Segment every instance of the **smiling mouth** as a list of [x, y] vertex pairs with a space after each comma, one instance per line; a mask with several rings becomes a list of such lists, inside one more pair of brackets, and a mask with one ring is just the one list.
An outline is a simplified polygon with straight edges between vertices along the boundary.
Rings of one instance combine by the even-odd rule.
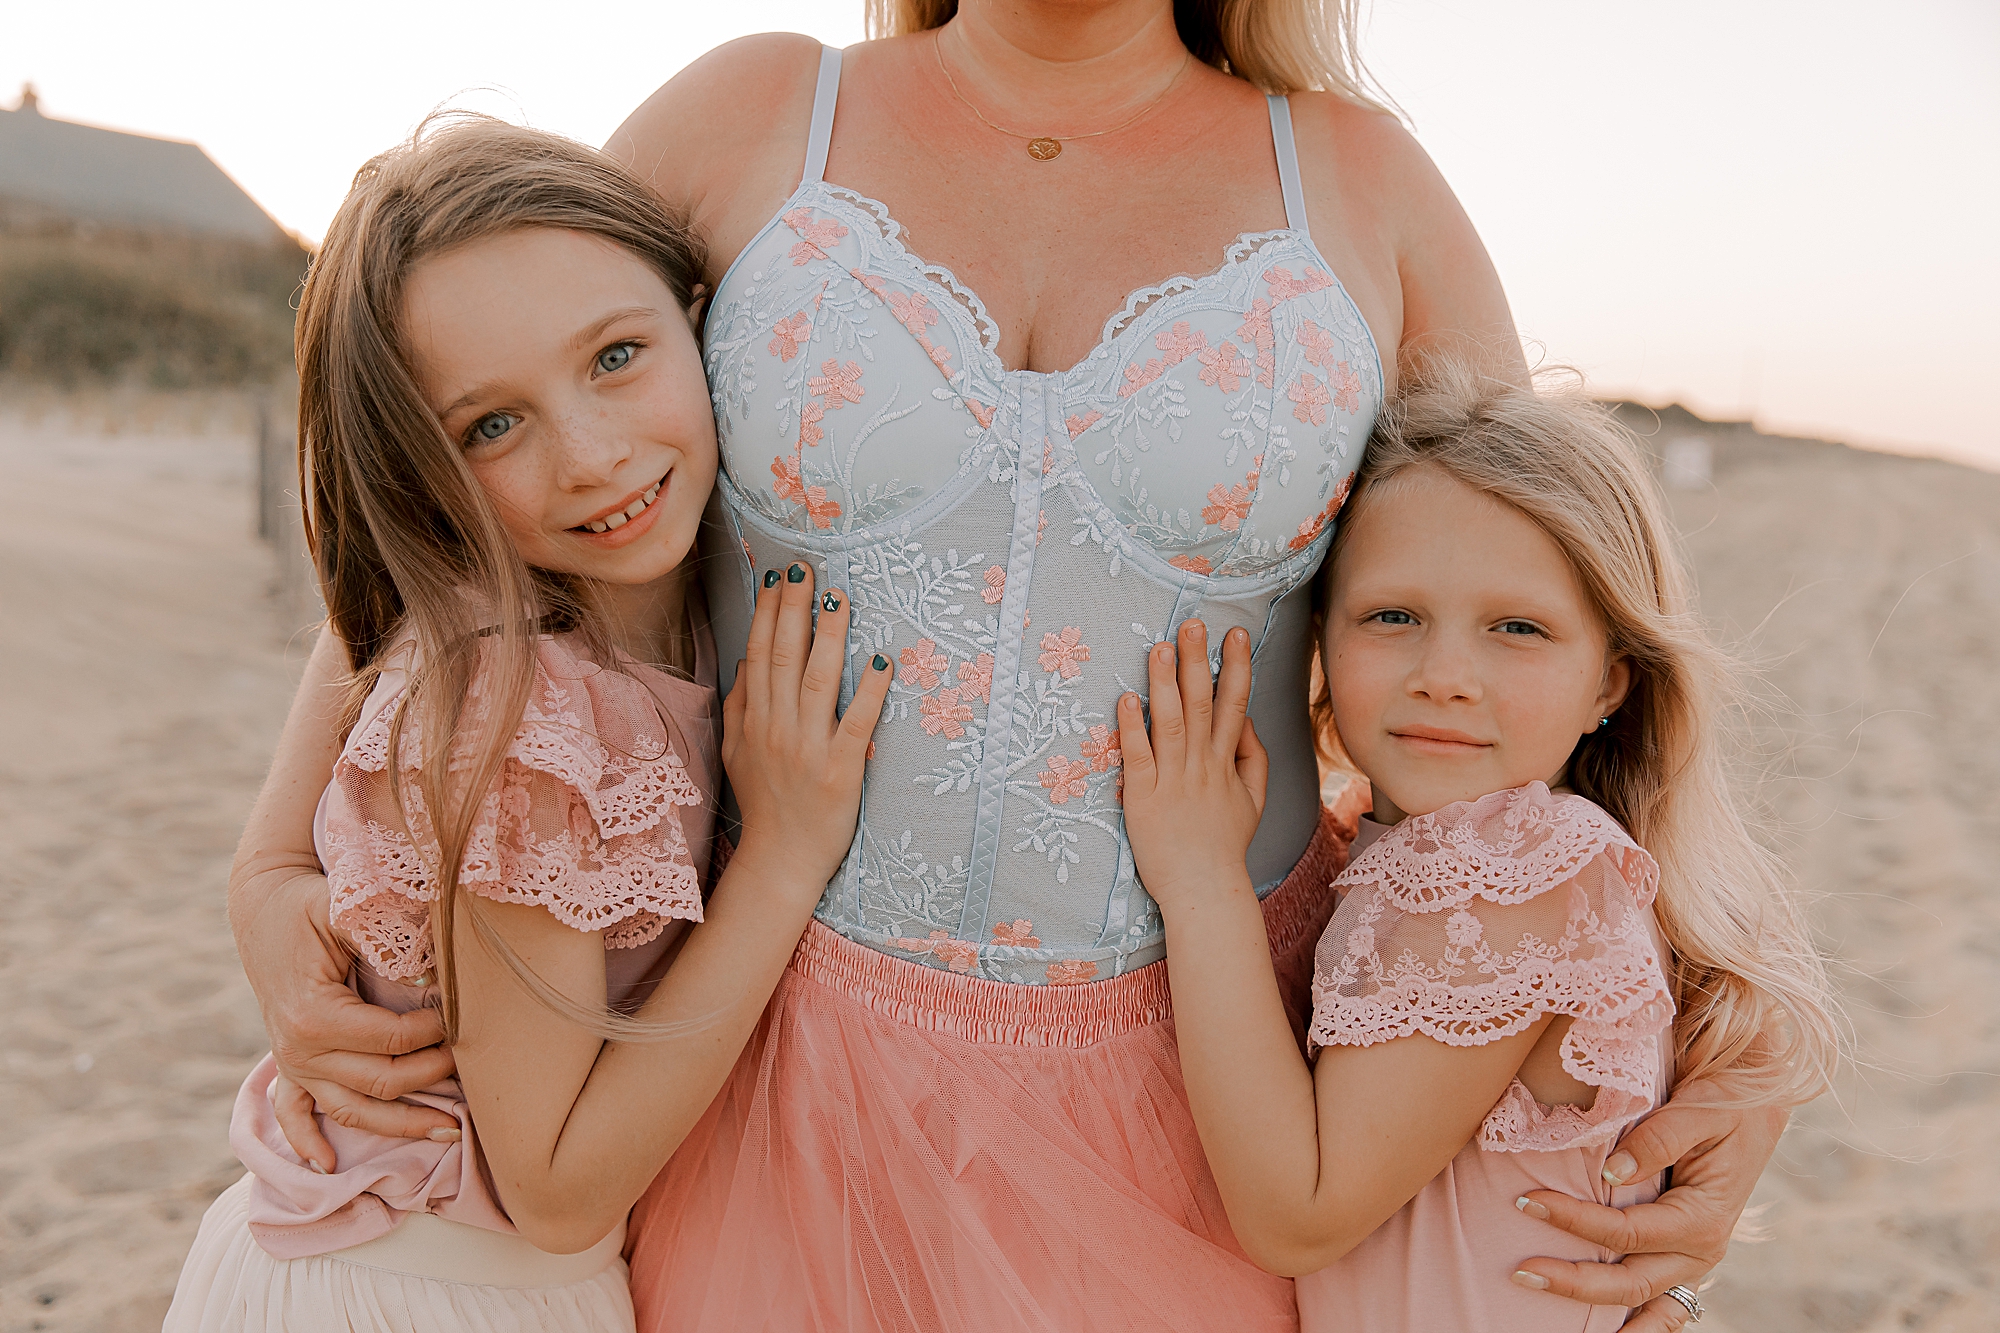
[[623, 510], [576, 526], [571, 531], [600, 534], [614, 530], [639, 516], [656, 501], [667, 479], [665, 475]]

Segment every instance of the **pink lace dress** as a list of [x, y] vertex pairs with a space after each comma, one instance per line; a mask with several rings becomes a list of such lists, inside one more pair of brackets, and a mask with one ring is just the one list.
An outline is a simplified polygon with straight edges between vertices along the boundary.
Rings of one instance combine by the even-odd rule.
[[1560, 1046], [1563, 1068], [1598, 1091], [1590, 1107], [1541, 1105], [1517, 1079], [1487, 1115], [1476, 1138], [1406, 1206], [1342, 1260], [1296, 1282], [1303, 1333], [1390, 1333], [1397, 1330], [1574, 1331], [1617, 1329], [1627, 1313], [1517, 1287], [1508, 1278], [1521, 1260], [1539, 1255], [1608, 1263], [1620, 1257], [1518, 1212], [1515, 1198], [1545, 1188], [1621, 1208], [1657, 1196], [1657, 1181], [1613, 1189], [1598, 1174], [1620, 1133], [1663, 1102], [1671, 1079], [1673, 1005], [1653, 913], [1658, 866], [1602, 808], [1536, 783], [1415, 817], [1379, 834], [1335, 882], [1346, 893], [1320, 944], [1313, 987], [1312, 1049], [1341, 1044], [1364, 1046], [1420, 1033], [1452, 1046], [1481, 1045], [1522, 1031], [1550, 1013], [1572, 1020]]
[[[461, 1088], [450, 1080], [407, 1099], [457, 1116], [463, 1140], [451, 1144], [379, 1137], [320, 1119], [338, 1157], [335, 1174], [318, 1175], [293, 1154], [277, 1125], [269, 1094], [277, 1067], [266, 1055], [238, 1092], [230, 1143], [250, 1172], [212, 1206], [184, 1269], [166, 1325], [169, 1330], [416, 1328], [457, 1330], [631, 1328], [621, 1228], [579, 1256], [548, 1256], [521, 1238], [499, 1204]], [[712, 648], [704, 631], [694, 682], [627, 661], [611, 672], [586, 659], [568, 637], [543, 638], [527, 712], [485, 801], [460, 873], [465, 889], [496, 901], [539, 905], [576, 930], [602, 933], [608, 1005], [629, 1012], [663, 975], [675, 939], [702, 914], [702, 890], [711, 869], [718, 743]], [[434, 828], [415, 786], [400, 783], [423, 759], [423, 737], [407, 724], [392, 764], [392, 724], [408, 684], [405, 670], [390, 669], [369, 696], [320, 803], [314, 834], [331, 892], [331, 922], [357, 949], [353, 985], [365, 1000], [403, 1013], [431, 1002]], [[477, 679], [469, 708], [483, 703]]]

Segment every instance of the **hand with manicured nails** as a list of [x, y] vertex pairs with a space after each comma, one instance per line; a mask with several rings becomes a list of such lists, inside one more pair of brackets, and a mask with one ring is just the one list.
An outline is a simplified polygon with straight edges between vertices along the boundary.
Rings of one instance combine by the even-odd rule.
[[862, 665], [855, 693], [844, 716], [837, 715], [851, 607], [845, 592], [831, 589], [819, 597], [817, 631], [812, 618], [816, 598], [811, 569], [795, 563], [785, 571], [767, 570], [757, 599], [746, 652], [725, 705], [721, 754], [743, 822], [737, 856], [787, 870], [782, 879], [810, 887], [815, 901], [853, 843], [867, 749], [894, 674], [889, 660], [877, 654]]
[[1251, 678], [1249, 635], [1239, 627], [1224, 638], [1221, 674], [1210, 677], [1206, 625], [1194, 618], [1181, 625], [1177, 642], [1156, 643], [1147, 659], [1151, 720], [1149, 736], [1137, 694], [1122, 695], [1117, 713], [1124, 763], [1124, 819], [1142, 884], [1168, 910], [1196, 895], [1249, 886], [1245, 857], [1265, 803], [1268, 757], [1247, 714]]

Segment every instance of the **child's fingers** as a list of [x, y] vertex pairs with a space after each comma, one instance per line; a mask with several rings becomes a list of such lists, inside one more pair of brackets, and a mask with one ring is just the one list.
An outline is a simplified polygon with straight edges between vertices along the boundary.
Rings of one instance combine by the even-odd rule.
[[733, 745], [740, 738], [746, 710], [746, 702], [750, 688], [747, 678], [747, 661], [739, 659], [732, 687], [723, 702], [723, 742], [726, 747]]
[[1252, 796], [1253, 803], [1260, 817], [1265, 804], [1269, 769], [1268, 753], [1256, 735], [1254, 721], [1245, 716], [1243, 720], [1234, 757], [1238, 776]]
[[806, 564], [795, 561], [788, 565], [783, 575], [772, 637], [770, 675], [772, 718], [781, 725], [796, 721], [803, 673], [812, 642], [811, 607], [813, 591], [812, 571]]
[[773, 568], [764, 572], [756, 599], [746, 644], [744, 666], [738, 677], [738, 685], [747, 684], [746, 703], [753, 698], [760, 709], [768, 703], [772, 641], [781, 597], [777, 587], [783, 575]]
[[1185, 621], [1179, 632], [1179, 686], [1188, 750], [1193, 752], [1207, 746], [1211, 737], [1215, 682], [1209, 671], [1207, 626], [1197, 618]]
[[337, 1155], [322, 1132], [314, 1115], [315, 1104], [311, 1095], [290, 1079], [281, 1075], [272, 1082], [270, 1093], [275, 1117], [288, 1143], [307, 1165], [322, 1174], [330, 1174], [337, 1169]]
[[1211, 742], [1217, 757], [1224, 760], [1240, 754], [1240, 739], [1245, 722], [1251, 685], [1249, 634], [1238, 626], [1227, 632], [1223, 641], [1221, 670], [1216, 683]]
[[1143, 709], [1137, 693], [1128, 692], [1120, 696], [1116, 704], [1118, 724], [1128, 798], [1135, 791], [1150, 792], [1154, 775], [1155, 759], [1147, 734]]
[[1185, 760], [1186, 725], [1181, 706], [1181, 691], [1176, 675], [1176, 649], [1170, 641], [1154, 645], [1148, 656], [1151, 725], [1150, 738], [1155, 762], [1166, 772], [1177, 772]]
[[811, 735], [824, 735], [833, 729], [846, 653], [847, 634], [851, 609], [846, 594], [830, 588], [818, 598], [819, 611], [803, 675], [798, 714]]
[[859, 675], [854, 695], [839, 723], [838, 743], [850, 751], [858, 748], [864, 757], [894, 677], [893, 665], [886, 656], [878, 653], [870, 656]]

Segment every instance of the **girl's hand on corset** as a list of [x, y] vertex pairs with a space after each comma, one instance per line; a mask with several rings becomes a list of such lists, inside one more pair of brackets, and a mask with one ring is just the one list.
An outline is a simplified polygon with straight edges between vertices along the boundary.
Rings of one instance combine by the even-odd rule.
[[851, 608], [844, 591], [830, 590], [818, 599], [817, 634], [811, 619], [816, 600], [811, 569], [798, 563], [784, 571], [767, 571], [750, 629], [746, 655], [725, 705], [722, 756], [742, 817], [742, 838], [733, 860], [771, 869], [778, 881], [808, 886], [815, 901], [846, 855], [856, 828], [864, 762], [893, 674], [891, 664], [878, 653], [861, 665], [856, 691], [844, 716], [836, 716]]
[[1210, 678], [1206, 625], [1197, 618], [1182, 624], [1177, 643], [1156, 644], [1147, 658], [1152, 723], [1148, 735], [1137, 694], [1127, 693], [1118, 700], [1118, 718], [1124, 762], [1124, 818], [1140, 877], [1147, 890], [1167, 911], [1203, 894], [1249, 887], [1245, 858], [1265, 803], [1268, 758], [1247, 715], [1251, 677], [1248, 632], [1233, 628], [1224, 638], [1220, 676]]

